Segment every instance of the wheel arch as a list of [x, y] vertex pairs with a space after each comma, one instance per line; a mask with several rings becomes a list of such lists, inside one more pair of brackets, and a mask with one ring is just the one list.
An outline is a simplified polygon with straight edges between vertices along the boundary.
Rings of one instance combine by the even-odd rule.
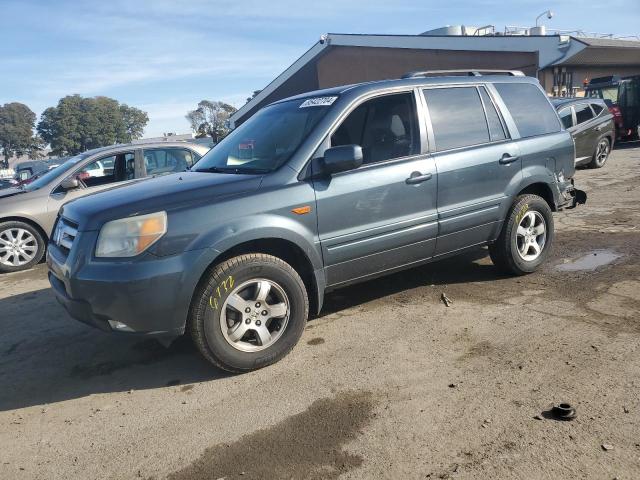
[[0, 224], [6, 222], [17, 221], [25, 223], [31, 226], [39, 232], [42, 236], [45, 241], [45, 249], [46, 247], [46, 243], [49, 239], [49, 236], [38, 222], [30, 218], [21, 216], [8, 216], [0, 218]]
[[544, 182], [534, 182], [522, 187], [516, 195], [516, 199], [519, 195], [532, 194], [537, 195], [544, 199], [549, 206], [552, 211], [557, 211], [556, 203], [554, 197], [553, 192], [548, 184]]
[[[324, 278], [314, 267], [309, 255], [296, 243], [288, 239], [277, 237], [264, 237], [247, 240], [220, 251], [209, 264], [200, 277], [198, 285], [205, 281], [210, 271], [222, 262], [239, 255], [251, 253], [261, 253], [274, 256], [288, 263], [301, 277], [307, 290], [310, 305], [310, 311], [316, 314], [320, 311], [324, 297]], [[199, 289], [195, 288], [194, 294]]]

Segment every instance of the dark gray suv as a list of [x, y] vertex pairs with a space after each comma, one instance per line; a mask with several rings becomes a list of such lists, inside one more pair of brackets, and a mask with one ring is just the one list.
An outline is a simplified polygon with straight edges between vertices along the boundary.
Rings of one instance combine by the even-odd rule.
[[242, 372], [266, 366], [284, 357], [300, 339], [309, 311], [319, 313], [327, 291], [489, 244], [492, 261], [500, 268], [517, 275], [532, 272], [547, 258], [554, 238], [553, 211], [585, 202], [586, 194], [573, 188], [574, 144], [536, 80], [519, 74], [497, 75], [431, 76], [431, 72], [416, 72], [402, 79], [344, 86], [288, 98], [265, 107], [208, 152], [189, 172], [169, 175], [76, 200], [63, 206], [48, 251], [49, 279], [57, 297], [73, 317], [107, 331], [157, 336], [166, 341], [188, 332], [203, 355], [214, 364], [229, 371]]

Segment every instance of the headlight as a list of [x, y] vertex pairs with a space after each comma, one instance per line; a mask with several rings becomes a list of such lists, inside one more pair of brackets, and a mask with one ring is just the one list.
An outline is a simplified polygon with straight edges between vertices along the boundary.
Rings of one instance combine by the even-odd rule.
[[145, 251], [165, 234], [167, 230], [167, 216], [165, 211], [151, 214], [125, 218], [108, 222], [102, 228], [99, 235], [96, 250], [96, 257], [133, 257]]

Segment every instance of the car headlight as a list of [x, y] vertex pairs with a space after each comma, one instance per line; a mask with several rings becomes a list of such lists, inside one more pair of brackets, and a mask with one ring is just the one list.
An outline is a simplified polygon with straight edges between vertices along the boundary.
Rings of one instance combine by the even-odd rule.
[[102, 228], [99, 235], [96, 248], [96, 257], [133, 257], [143, 252], [160, 239], [167, 232], [167, 216], [165, 211], [120, 219], [108, 222]]

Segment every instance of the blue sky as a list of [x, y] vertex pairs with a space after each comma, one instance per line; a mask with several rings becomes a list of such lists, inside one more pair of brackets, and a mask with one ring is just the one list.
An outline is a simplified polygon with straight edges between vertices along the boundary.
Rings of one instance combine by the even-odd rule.
[[290, 0], [263, 2], [255, 0], [196, 0], [179, 2], [174, 0], [0, 0], [0, 67], [0, 104], [12, 101], [24, 102], [38, 114], [67, 94], [78, 93], [85, 96], [106, 95], [149, 112], [150, 120], [145, 133], [149, 136], [170, 132], [184, 133], [189, 130], [184, 115], [202, 99], [223, 100], [240, 107], [253, 90], [262, 88], [316, 42], [322, 33], [373, 33], [412, 34], [449, 24], [483, 25], [492, 24], [501, 29], [506, 25], [532, 25], [536, 16], [548, 7], [555, 11], [554, 19], [544, 21], [549, 28], [570, 29], [621, 34], [640, 34], [640, 0], [610, 0], [589, 2], [584, 0], [545, 1], [533, 0], [438, 0], [325, 0], [314, 2]]

